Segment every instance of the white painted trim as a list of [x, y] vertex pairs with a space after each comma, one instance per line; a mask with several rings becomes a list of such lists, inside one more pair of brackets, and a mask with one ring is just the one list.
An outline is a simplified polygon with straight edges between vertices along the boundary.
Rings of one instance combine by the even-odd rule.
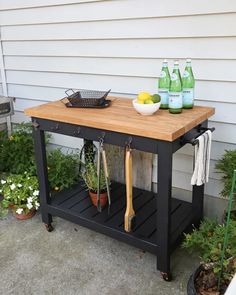
[[7, 89], [6, 75], [5, 70], [5, 66], [4, 62], [3, 51], [1, 35], [1, 25], [0, 27], [0, 65], [2, 81], [3, 94], [4, 96], [8, 96]]
[[[7, 97], [8, 95], [7, 84], [6, 77], [6, 73], [4, 59], [2, 43], [1, 34], [1, 25], [0, 28], [0, 66], [2, 82], [3, 95]], [[11, 116], [7, 116], [6, 119], [8, 133], [10, 136], [12, 128], [11, 127]]]

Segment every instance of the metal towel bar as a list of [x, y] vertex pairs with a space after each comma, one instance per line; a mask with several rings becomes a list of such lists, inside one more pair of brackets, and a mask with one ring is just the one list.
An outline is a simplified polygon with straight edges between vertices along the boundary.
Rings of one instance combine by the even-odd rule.
[[198, 140], [197, 137], [201, 136], [203, 134], [207, 131], [210, 130], [212, 132], [216, 131], [214, 127], [210, 128], [202, 127], [203, 126], [198, 126], [197, 130], [195, 131], [197, 131], [193, 136], [192, 133], [189, 133], [184, 136], [182, 140], [183, 145], [188, 143], [193, 145], [194, 146], [198, 144]]

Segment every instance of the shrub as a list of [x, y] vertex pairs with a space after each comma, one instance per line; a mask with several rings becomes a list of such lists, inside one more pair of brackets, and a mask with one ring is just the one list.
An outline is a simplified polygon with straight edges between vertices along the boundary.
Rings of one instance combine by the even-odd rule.
[[25, 124], [27, 123], [22, 123], [15, 127], [10, 137], [8, 137], [6, 131], [0, 132], [0, 171], [3, 172], [15, 174], [22, 174], [26, 171], [33, 175], [37, 174], [36, 173], [35, 163], [34, 156], [34, 149], [31, 123]]
[[[224, 173], [224, 174], [221, 179], [223, 183], [223, 191], [222, 189], [221, 194], [223, 197], [227, 197], [229, 196], [232, 184], [233, 177], [233, 173], [236, 168], [236, 150], [226, 150], [224, 154], [220, 160], [219, 159], [216, 165], [216, 169], [220, 172]], [[234, 194], [234, 198], [236, 202], [236, 194]]]
[[[213, 269], [214, 274], [217, 277], [221, 269], [221, 260], [222, 250], [224, 238], [226, 231], [226, 226], [224, 225], [218, 224], [218, 222], [214, 220], [205, 219], [200, 225], [199, 229], [194, 229], [192, 233], [188, 234], [185, 234], [185, 239], [182, 245], [183, 248], [185, 248], [191, 252], [197, 252], [205, 265], [210, 265]], [[223, 266], [223, 279], [227, 280], [231, 279], [235, 271], [235, 263], [234, 259], [236, 255], [236, 221], [231, 220], [229, 225], [228, 232], [228, 243], [224, 259]]]
[[61, 190], [69, 187], [77, 183], [79, 179], [79, 173], [78, 169], [79, 159], [78, 154], [69, 153], [65, 154], [64, 155], [60, 149], [56, 149], [48, 153], [47, 159], [48, 169], [48, 176], [50, 184], [51, 189], [55, 191]]
[[[34, 145], [32, 133], [32, 123], [21, 123], [23, 124], [16, 125], [13, 130], [12, 134], [9, 138], [6, 131], [0, 132], [0, 173], [22, 175], [26, 172], [30, 175], [36, 176], [36, 166], [34, 152]], [[69, 187], [77, 182], [79, 178], [78, 168], [79, 158], [77, 154], [63, 154], [61, 150], [59, 149], [47, 153], [48, 169], [48, 174], [51, 190], [60, 190]], [[48, 143], [50, 136], [46, 133], [46, 143]]]

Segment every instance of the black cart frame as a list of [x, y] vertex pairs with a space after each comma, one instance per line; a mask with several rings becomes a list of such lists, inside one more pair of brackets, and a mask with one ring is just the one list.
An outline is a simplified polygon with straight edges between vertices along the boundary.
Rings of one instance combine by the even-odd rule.
[[[179, 243], [184, 232], [191, 230], [192, 224], [198, 226], [203, 216], [204, 185], [198, 186], [193, 186], [192, 193], [192, 202], [186, 202], [172, 198], [172, 158], [174, 153], [186, 144], [195, 142], [195, 138], [204, 132], [207, 128], [208, 124], [207, 120], [193, 128], [184, 135], [171, 142], [133, 135], [66, 123], [32, 117], [37, 169], [40, 187], [40, 197], [42, 220], [50, 232], [52, 229], [52, 216], [57, 216], [86, 227], [149, 252], [155, 254], [157, 258], [157, 269], [161, 271], [163, 278], [170, 281], [170, 257], [171, 253]], [[116, 200], [112, 207], [111, 215], [104, 209], [101, 214], [90, 204], [86, 192], [81, 184], [70, 190], [57, 193], [53, 198], [50, 195], [47, 168], [45, 140], [44, 132], [46, 131], [82, 138], [88, 142], [97, 141], [102, 137], [105, 143], [116, 145], [124, 147], [129, 142], [132, 148], [143, 151], [158, 154], [158, 192], [156, 194], [138, 189], [134, 189], [134, 200], [137, 212], [136, 221], [138, 224], [132, 233], [128, 233], [124, 231], [122, 222], [125, 208], [125, 189], [124, 185], [118, 184], [113, 184], [112, 191]]]

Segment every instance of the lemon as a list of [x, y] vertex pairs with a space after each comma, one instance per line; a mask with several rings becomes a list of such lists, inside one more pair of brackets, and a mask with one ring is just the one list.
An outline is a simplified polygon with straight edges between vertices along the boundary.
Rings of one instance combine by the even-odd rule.
[[140, 92], [138, 96], [138, 102], [140, 103], [144, 103], [145, 100], [151, 100], [151, 95], [147, 92]]
[[161, 99], [160, 95], [156, 94], [154, 94], [154, 96], [153, 94], [151, 98], [154, 103], [157, 103], [161, 101]]
[[144, 104], [154, 104], [154, 102], [150, 99], [148, 99], [144, 101]]

